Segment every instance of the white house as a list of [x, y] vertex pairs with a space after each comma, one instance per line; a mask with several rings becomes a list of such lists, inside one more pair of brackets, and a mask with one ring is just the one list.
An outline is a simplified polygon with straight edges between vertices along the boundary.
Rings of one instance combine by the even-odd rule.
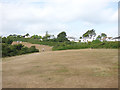
[[48, 39], [54, 39], [56, 37], [54, 35], [50, 35], [50, 38]]
[[32, 36], [25, 36], [25, 38], [30, 38]]
[[96, 40], [96, 37], [94, 36], [90, 37], [83, 37], [80, 39], [79, 40], [79, 41], [84, 43], [87, 42], [93, 42], [91, 41]]
[[78, 42], [80, 41], [78, 40], [74, 37], [67, 37], [69, 41]]
[[118, 37], [112, 38], [116, 41], [120, 41], [120, 36]]
[[100, 41], [104, 42], [102, 41], [109, 41], [107, 42], [112, 41], [118, 41], [117, 37], [116, 39], [111, 37], [103, 37], [103, 39], [102, 37]]
[[112, 37], [108, 37], [107, 36], [106, 41], [115, 41], [117, 40], [112, 38]]

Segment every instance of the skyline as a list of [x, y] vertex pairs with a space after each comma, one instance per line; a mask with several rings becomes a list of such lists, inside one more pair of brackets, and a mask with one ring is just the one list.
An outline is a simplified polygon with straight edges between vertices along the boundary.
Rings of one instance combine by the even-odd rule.
[[4, 0], [0, 1], [0, 7], [2, 11], [3, 12], [0, 12], [0, 21], [1, 21], [0, 28], [1, 28], [0, 35], [2, 35], [6, 36], [10, 34], [20, 34], [25, 35], [23, 34], [29, 33], [30, 35], [37, 34], [43, 36], [47, 30], [50, 33], [48, 34], [52, 34], [56, 35], [61, 32], [64, 31], [66, 32], [68, 36], [72, 36], [78, 38], [84, 33], [88, 30], [92, 29], [96, 29], [95, 30], [97, 34], [104, 33], [105, 33], [109, 36], [113, 37], [117, 37], [118, 35], [118, 0]]

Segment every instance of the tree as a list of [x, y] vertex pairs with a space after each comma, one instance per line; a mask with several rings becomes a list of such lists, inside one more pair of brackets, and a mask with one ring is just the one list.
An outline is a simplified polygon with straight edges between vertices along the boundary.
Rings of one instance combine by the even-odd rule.
[[8, 38], [4, 37], [2, 39], [2, 43], [11, 44], [12, 44], [13, 40], [7, 37]]
[[101, 43], [101, 41], [99, 40], [93, 40], [92, 43], [93, 44]]
[[101, 35], [98, 35], [97, 39], [100, 40], [101, 39]]
[[42, 39], [42, 36], [34, 35], [32, 36], [31, 37], [31, 38], [36, 39]]
[[36, 39], [38, 38], [38, 35], [35, 35], [31, 36], [31, 38]]
[[41, 37], [39, 34], [38, 39], [42, 39], [42, 35]]
[[66, 32], [62, 32], [57, 35], [57, 40], [60, 42], [68, 41], [68, 38], [67, 40], [66, 35], [67, 37]]
[[9, 44], [12, 44], [13, 40], [12, 40], [9, 38], [8, 37], [6, 42]]
[[103, 38], [108, 36], [104, 33], [101, 33], [101, 37], [103, 37]]
[[30, 36], [28, 32], [25, 36]]
[[48, 32], [47, 30], [45, 36], [49, 36]]
[[82, 37], [79, 38], [82, 39]]
[[88, 30], [87, 32], [83, 34], [83, 37], [91, 37], [89, 38], [94, 37], [96, 36], [95, 30], [93, 28], [92, 30]]
[[21, 48], [25, 46], [21, 44], [17, 44], [19, 45], [12, 45], [16, 48], [15, 49], [19, 50], [23, 49]]
[[37, 50], [35, 46], [31, 46], [30, 48], [30, 52], [33, 52], [31, 53], [35, 52], [39, 52], [38, 48]]
[[3, 37], [2, 39], [2, 43], [6, 43], [6, 37]]
[[2, 43], [2, 36], [0, 36], [0, 43]]
[[17, 35], [17, 38], [21, 38], [21, 35]]
[[13, 34], [13, 37], [17, 37], [17, 35], [15, 34]]
[[48, 41], [50, 39], [51, 35], [47, 33], [49, 32], [47, 30], [45, 36], [44, 35], [42, 39], [45, 41]]
[[95, 39], [100, 40], [104, 38], [108, 36], [104, 33], [101, 33], [101, 35], [97, 35], [99, 36]]

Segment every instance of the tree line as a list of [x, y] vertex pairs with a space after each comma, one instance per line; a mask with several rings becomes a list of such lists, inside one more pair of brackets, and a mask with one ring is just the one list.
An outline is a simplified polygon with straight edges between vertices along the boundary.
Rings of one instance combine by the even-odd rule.
[[[16, 37], [17, 39], [22, 38], [29, 37], [29, 38], [38, 40], [42, 41], [46, 41], [57, 42], [62, 42], [69, 41], [67, 37], [66, 31], [65, 33], [64, 31], [59, 33], [57, 36], [57, 38], [53, 35], [48, 34], [48, 32], [47, 30], [45, 36], [41, 37], [43, 36], [37, 35], [30, 36], [30, 34], [28, 33], [22, 36], [23, 35], [15, 35], [17, 34], [10, 35], [7, 37], [11, 37], [15, 39]], [[92, 38], [90, 37], [95, 37], [96, 35], [96, 33], [94, 29], [90, 30], [89, 30], [86, 32], [81, 36], [80, 36], [79, 40], [80, 39], [87, 37]], [[100, 40], [102, 38], [107, 37], [107, 34], [103, 33], [99, 34], [101, 35], [98, 35], [96, 39]]]
[[[11, 45], [13, 41], [18, 41], [29, 42], [29, 43], [45, 45], [53, 46], [52, 50], [60, 50], [73, 49], [77, 49], [94, 48], [117, 48], [115, 49], [119, 48], [120, 45], [118, 41], [112, 42], [103, 41], [102, 43], [100, 40], [102, 38], [106, 37], [108, 36], [104, 33], [101, 33], [101, 35], [98, 35], [96, 39], [91, 42], [84, 43], [78, 42], [72, 42], [68, 40], [66, 32], [62, 31], [64, 32], [60, 32], [57, 36], [56, 38], [54, 35], [47, 34], [49, 33], [47, 31], [45, 35], [45, 36], [41, 37], [43, 36], [38, 35], [34, 35], [28, 38], [25, 38], [25, 36], [29, 36], [28, 32], [27, 34], [22, 36], [23, 35], [15, 35], [15, 34], [7, 36], [8, 37], [2, 37], [2, 48], [3, 46], [2, 51], [3, 51], [2, 53], [3, 57], [9, 56], [13, 56], [18, 55], [29, 53], [37, 52], [40, 51], [36, 49], [35, 46], [33, 46], [29, 48], [28, 48], [21, 44], [15, 45]], [[90, 30], [89, 30], [83, 34], [80, 38], [80, 39], [86, 37], [90, 37], [88, 38], [95, 37], [96, 35], [96, 33], [94, 29]]]

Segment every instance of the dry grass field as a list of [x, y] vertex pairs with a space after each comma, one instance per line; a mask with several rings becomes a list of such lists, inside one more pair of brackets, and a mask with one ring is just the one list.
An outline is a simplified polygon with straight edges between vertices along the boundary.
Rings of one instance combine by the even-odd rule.
[[118, 50], [112, 49], [91, 49], [93, 50], [87, 49], [82, 49], [80, 50], [74, 50], [56, 51], [52, 51], [42, 52], [17, 56], [5, 58], [3, 58], [3, 84], [3, 88], [117, 88], [118, 86]]

